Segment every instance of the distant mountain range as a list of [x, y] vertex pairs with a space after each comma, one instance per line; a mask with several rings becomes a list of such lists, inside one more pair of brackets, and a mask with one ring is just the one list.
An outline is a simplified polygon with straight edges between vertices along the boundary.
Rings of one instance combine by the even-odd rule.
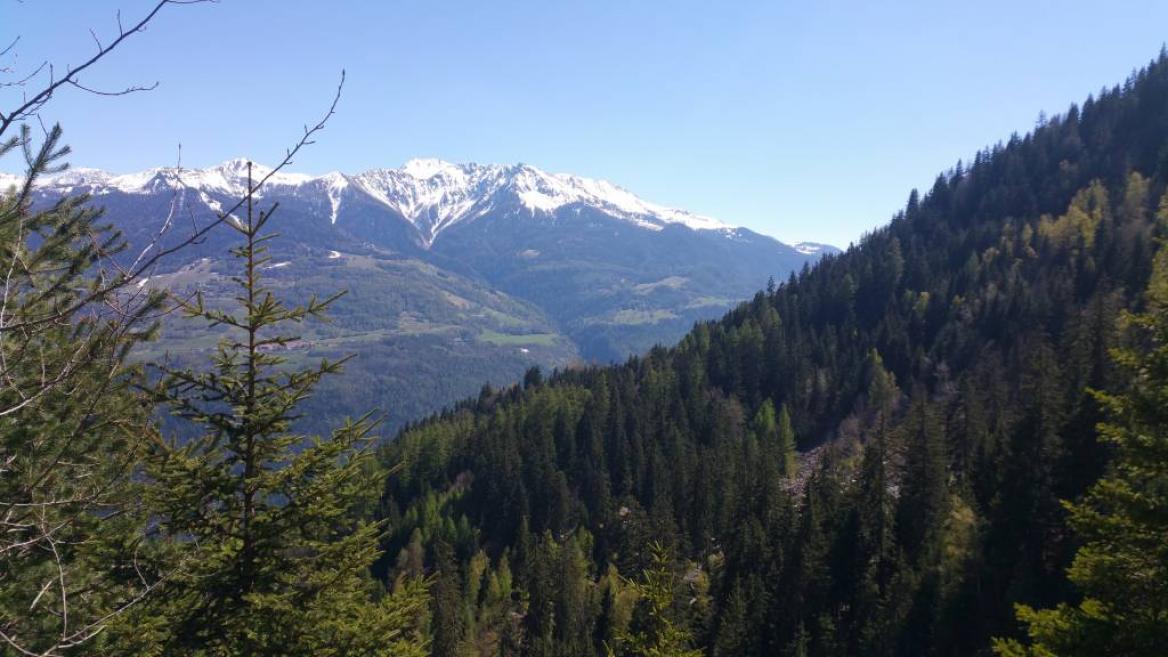
[[[259, 194], [261, 207], [280, 206], [271, 224], [281, 237], [272, 244], [271, 281], [294, 297], [344, 288], [351, 292], [334, 308], [335, 322], [327, 327], [308, 327], [302, 354], [358, 353], [349, 375], [335, 385], [349, 387], [342, 405], [324, 404], [325, 414], [386, 407], [394, 424], [470, 394], [484, 382], [509, 383], [531, 365], [562, 366], [574, 360], [611, 361], [677, 340], [697, 320], [717, 316], [766, 285], [837, 249], [817, 243], [788, 244], [715, 219], [651, 203], [610, 182], [544, 171], [528, 165], [455, 164], [435, 159], [414, 159], [399, 168], [312, 176], [281, 171], [272, 175]], [[35, 195], [44, 202], [69, 193], [89, 193], [134, 245], [146, 245], [169, 214], [174, 226], [162, 245], [184, 238], [184, 227], [230, 207], [247, 190], [248, 160], [237, 159], [206, 169], [157, 168], [121, 176], [79, 167], [40, 180]], [[153, 274], [149, 284], [201, 289], [211, 297], [225, 293], [231, 265], [225, 257], [235, 235], [225, 229], [178, 253]], [[215, 343], [204, 328], [170, 324], [162, 341], [144, 357], [199, 354]], [[272, 170], [253, 163], [251, 176], [258, 181]], [[0, 174], [0, 188], [19, 179]]]

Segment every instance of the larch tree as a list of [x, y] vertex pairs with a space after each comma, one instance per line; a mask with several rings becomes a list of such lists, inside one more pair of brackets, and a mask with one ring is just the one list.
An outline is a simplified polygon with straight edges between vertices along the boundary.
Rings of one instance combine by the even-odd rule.
[[638, 609], [634, 616], [633, 628], [619, 633], [616, 648], [609, 646], [608, 656], [625, 655], [636, 657], [698, 657], [704, 653], [693, 647], [694, 639], [692, 631], [684, 621], [678, 619], [675, 609], [679, 595], [677, 575], [673, 561], [660, 543], [653, 542], [648, 547], [651, 564], [644, 570], [640, 579], [627, 582], [631, 591], [636, 592]]

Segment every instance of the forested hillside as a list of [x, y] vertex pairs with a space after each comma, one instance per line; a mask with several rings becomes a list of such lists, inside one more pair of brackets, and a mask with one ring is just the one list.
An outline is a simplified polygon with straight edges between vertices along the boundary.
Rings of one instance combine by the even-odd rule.
[[[1014, 604], [1045, 607], [1078, 598], [1065, 573], [1080, 542], [1059, 500], [1078, 500], [1106, 470], [1110, 452], [1095, 429], [1107, 416], [1093, 390], [1123, 391], [1129, 380], [1118, 374], [1109, 350], [1131, 340], [1122, 313], [1143, 311], [1156, 249], [1168, 223], [1168, 57], [1163, 54], [1145, 69], [1035, 128], [959, 163], [861, 244], [755, 296], [719, 321], [698, 324], [679, 344], [612, 367], [529, 374], [521, 387], [493, 390], [405, 431], [381, 451], [385, 463], [405, 466], [387, 477], [380, 512], [393, 529], [377, 572], [388, 580], [408, 572], [433, 574], [431, 629], [434, 655], [495, 654], [551, 655], [678, 654], [687, 646], [707, 655], [988, 655], [992, 638], [1022, 636]], [[652, 654], [645, 643], [655, 637], [678, 651]]]

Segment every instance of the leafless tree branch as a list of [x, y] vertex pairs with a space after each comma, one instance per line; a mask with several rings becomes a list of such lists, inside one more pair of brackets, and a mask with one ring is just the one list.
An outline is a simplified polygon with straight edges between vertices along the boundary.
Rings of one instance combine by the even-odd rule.
[[[132, 35], [142, 31], [165, 6], [170, 5], [195, 4], [212, 0], [161, 0], [140, 20], [129, 29], [125, 29], [121, 23], [120, 11], [118, 15], [118, 35], [107, 45], [102, 45], [94, 34], [94, 38], [98, 45], [97, 52], [81, 64], [67, 68], [66, 72], [60, 79], [56, 78], [49, 65], [50, 79], [47, 85], [35, 93], [23, 99], [23, 102], [11, 110], [0, 112], [0, 137], [4, 136], [10, 128], [38, 112], [62, 86], [71, 85], [76, 86], [78, 76], [104, 58]], [[17, 43], [15, 41], [0, 54], [8, 52]], [[43, 63], [38, 72], [44, 69]]]
[[[9, 324], [5, 328], [11, 329], [24, 328], [57, 321], [63, 316], [71, 314], [80, 308], [99, 300], [131, 284], [162, 259], [195, 244], [200, 243], [209, 232], [226, 221], [245, 204], [247, 197], [260, 190], [274, 175], [293, 163], [295, 157], [304, 147], [314, 144], [313, 137], [324, 128], [336, 111], [347, 75], [342, 71], [333, 98], [326, 112], [314, 125], [304, 127], [302, 136], [291, 148], [287, 149], [281, 161], [265, 175], [254, 183], [243, 196], [227, 209], [217, 212], [214, 220], [196, 228], [180, 242], [166, 248], [154, 250], [153, 254], [140, 260], [137, 267], [129, 270], [107, 285], [85, 296], [72, 305], [50, 314]], [[178, 184], [185, 187], [180, 175], [175, 175]], [[156, 241], [149, 244], [147, 250], [156, 245]], [[31, 193], [30, 187], [26, 193]]]

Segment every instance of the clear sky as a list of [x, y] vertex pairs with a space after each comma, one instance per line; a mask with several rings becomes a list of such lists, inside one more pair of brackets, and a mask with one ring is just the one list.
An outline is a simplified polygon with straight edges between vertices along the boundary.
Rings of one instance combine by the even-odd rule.
[[[496, 163], [524, 162], [546, 169], [608, 179], [649, 200], [706, 214], [789, 241], [812, 240], [844, 245], [887, 220], [914, 187], [928, 188], [936, 174], [982, 147], [1032, 127], [1041, 110], [1052, 114], [1123, 78], [1156, 55], [1168, 36], [1168, 2], [1153, 0], [919, 2], [747, 1], [373, 1], [223, 0], [212, 4], [168, 7], [147, 32], [132, 39], [83, 83], [104, 88], [159, 81], [156, 91], [111, 99], [68, 90], [55, 99], [44, 118], [61, 122], [75, 151], [74, 164], [125, 172], [176, 162], [181, 142], [183, 166], [208, 166], [239, 155], [270, 163], [327, 104], [342, 67], [349, 73], [338, 115], [292, 169], [309, 173], [397, 166], [413, 156]], [[13, 56], [0, 64], [9, 80], [47, 58], [60, 66], [79, 61], [93, 50], [89, 28], [106, 40], [116, 31], [115, 12], [128, 24], [154, 4], [152, 0], [0, 0], [0, 41], [22, 36]], [[10, 106], [13, 92], [0, 90], [0, 100]]]

